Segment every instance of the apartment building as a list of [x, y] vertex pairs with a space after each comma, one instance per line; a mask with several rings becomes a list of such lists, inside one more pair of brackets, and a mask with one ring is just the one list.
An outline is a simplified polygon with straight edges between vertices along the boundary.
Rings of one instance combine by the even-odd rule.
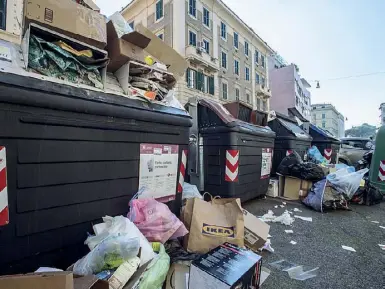
[[268, 60], [269, 66], [270, 87], [272, 95], [270, 103], [271, 110], [274, 110], [284, 114], [301, 118], [303, 120], [311, 121], [311, 92], [308, 90], [311, 86], [306, 80], [300, 76], [298, 67], [294, 64], [289, 64], [281, 57], [277, 54], [271, 55]]
[[23, 19], [23, 0], [6, 0], [8, 1], [2, 0], [4, 1], [0, 1], [0, 38], [7, 41], [15, 43], [20, 44], [21, 40], [21, 34]]
[[254, 108], [265, 111], [269, 111], [269, 102], [271, 95], [269, 87], [269, 79], [267, 58], [273, 51], [262, 39], [227, 6], [221, 0], [182, 0], [178, 1], [164, 0], [134, 0], [121, 11], [124, 18], [134, 27], [137, 23], [141, 23], [153, 32], [187, 59], [189, 64], [185, 77], [179, 81], [176, 87], [177, 96], [183, 104], [192, 96], [199, 96], [213, 98], [222, 102], [232, 101], [238, 99], [251, 104]]
[[345, 136], [345, 119], [343, 115], [339, 112], [337, 110], [332, 104], [314, 104], [311, 111], [312, 117], [311, 122], [315, 125], [323, 129], [328, 131], [338, 138], [341, 138]]
[[381, 107], [379, 108], [381, 113], [380, 117], [381, 119], [380, 121], [381, 125], [385, 125], [385, 103], [383, 103], [379, 106]]

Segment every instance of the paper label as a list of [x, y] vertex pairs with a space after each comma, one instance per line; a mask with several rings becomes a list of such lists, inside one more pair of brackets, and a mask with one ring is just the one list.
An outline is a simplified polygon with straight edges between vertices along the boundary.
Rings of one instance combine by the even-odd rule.
[[261, 172], [261, 179], [265, 179], [269, 177], [270, 175], [272, 164], [272, 149], [270, 148], [265, 148], [263, 150], [262, 148], [262, 153]]
[[245, 233], [244, 238], [250, 245], [254, 245], [259, 239], [257, 236], [250, 231], [245, 228]]
[[139, 182], [139, 190], [145, 188], [144, 192], [138, 198], [154, 198], [162, 202], [166, 202], [175, 200], [177, 182], [178, 160], [178, 153], [179, 149], [178, 145], [147, 144], [140, 144], [140, 159]]

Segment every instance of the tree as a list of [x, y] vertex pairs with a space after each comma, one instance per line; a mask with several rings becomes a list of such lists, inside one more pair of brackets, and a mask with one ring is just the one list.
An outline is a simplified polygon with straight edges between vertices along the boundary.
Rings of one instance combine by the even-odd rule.
[[360, 126], [353, 126], [352, 128], [345, 131], [345, 135], [351, 137], [370, 137], [375, 135], [376, 131], [376, 127], [366, 123], [365, 123]]

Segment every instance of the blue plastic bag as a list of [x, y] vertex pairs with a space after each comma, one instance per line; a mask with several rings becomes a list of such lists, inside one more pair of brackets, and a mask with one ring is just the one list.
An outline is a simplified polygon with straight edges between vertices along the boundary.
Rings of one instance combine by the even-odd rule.
[[318, 164], [319, 163], [327, 163], [327, 161], [322, 155], [316, 146], [311, 146], [313, 147], [309, 148], [308, 153], [309, 158], [314, 161], [314, 162]]

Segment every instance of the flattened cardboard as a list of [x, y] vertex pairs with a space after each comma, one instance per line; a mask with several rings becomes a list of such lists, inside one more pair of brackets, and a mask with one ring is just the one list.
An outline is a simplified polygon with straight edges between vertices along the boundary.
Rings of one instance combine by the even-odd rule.
[[244, 216], [244, 225], [245, 229], [244, 238], [245, 246], [251, 250], [256, 251], [262, 247], [265, 243], [267, 239], [269, 234], [270, 226], [257, 218], [257, 217], [245, 210], [243, 210]]
[[[280, 176], [279, 179], [279, 195], [289, 200], [298, 200], [302, 199], [306, 197], [313, 184], [313, 182], [292, 177], [286, 176]], [[302, 193], [302, 195], [300, 195], [300, 190]]]
[[107, 43], [107, 33], [105, 17], [99, 13], [83, 6], [71, 0], [31, 0], [26, 1], [24, 17], [25, 15], [24, 32], [28, 27], [29, 23], [33, 22], [41, 24], [58, 32], [79, 40], [99, 48], [104, 49]]
[[[0, 276], [0, 289], [53, 289], [51, 288], [60, 289], [74, 289], [74, 285], [73, 276], [72, 272], [46, 272], [44, 273], [35, 273], [20, 275], [16, 275]], [[97, 289], [102, 289], [101, 287]]]
[[89, 276], [74, 276], [74, 289], [109, 289], [109, 284], [107, 281], [99, 280], [96, 276], [92, 275], [87, 275]]

